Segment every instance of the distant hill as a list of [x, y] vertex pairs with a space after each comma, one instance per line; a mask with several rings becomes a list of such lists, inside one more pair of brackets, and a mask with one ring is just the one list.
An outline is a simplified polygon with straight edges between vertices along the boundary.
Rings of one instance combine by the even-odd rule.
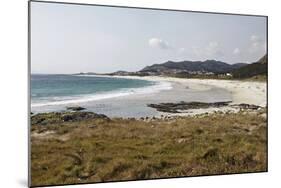
[[244, 63], [229, 64], [221, 61], [212, 60], [200, 61], [180, 61], [178, 62], [170, 61], [160, 64], [154, 64], [150, 66], [147, 66], [139, 71], [134, 72], [122, 71], [122, 70], [111, 73], [107, 73], [101, 74], [92, 72], [82, 73], [77, 73], [77, 75], [104, 75], [135, 76], [165, 75], [177, 77], [188, 78], [218, 78], [225, 79], [223, 78], [231, 79], [229, 78], [239, 79], [252, 78], [265, 80], [267, 73], [267, 54], [260, 59], [256, 62], [250, 64]]
[[261, 58], [261, 59], [254, 63], [250, 64], [247, 65], [239, 68], [233, 71], [232, 74], [234, 78], [244, 79], [245, 78], [250, 78], [256, 76], [267, 76], [268, 69], [267, 56], [268, 55], [266, 55]]
[[231, 65], [224, 62], [213, 60], [208, 60], [204, 61], [184, 61], [176, 62], [170, 61], [160, 64], [156, 64], [149, 66], [146, 67], [139, 71], [140, 72], [144, 72], [167, 73], [171, 72], [172, 73], [185, 71], [186, 72], [201, 72], [222, 73], [226, 73], [231, 72], [236, 69], [246, 66], [247, 64], [243, 63], [239, 63]]

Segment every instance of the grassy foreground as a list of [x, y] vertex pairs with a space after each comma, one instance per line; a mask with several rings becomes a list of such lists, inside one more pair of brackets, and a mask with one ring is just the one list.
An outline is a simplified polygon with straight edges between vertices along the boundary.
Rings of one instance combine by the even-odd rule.
[[[120, 180], [127, 180], [159, 178], [182, 176], [193, 176], [215, 174], [267, 171], [267, 125], [266, 118], [256, 113], [239, 112], [235, 114], [223, 114], [203, 115], [196, 117], [179, 117], [167, 120], [158, 119], [146, 121], [131, 119], [110, 119], [101, 117], [89, 118], [77, 121], [62, 121], [53, 114], [42, 114], [32, 119], [31, 134], [31, 172], [32, 186], [59, 184], [67, 184], [93, 182], [102, 182]], [[38, 118], [43, 120], [37, 122]]]

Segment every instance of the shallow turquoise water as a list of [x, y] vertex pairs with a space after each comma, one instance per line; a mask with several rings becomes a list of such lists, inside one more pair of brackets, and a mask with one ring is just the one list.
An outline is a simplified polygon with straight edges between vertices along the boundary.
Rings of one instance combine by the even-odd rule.
[[84, 100], [96, 100], [113, 97], [126, 95], [133, 92], [137, 89], [155, 85], [155, 82], [148, 81], [144, 80], [119, 78], [91, 76], [59, 75], [49, 75], [35, 74], [31, 76], [31, 96], [32, 106], [41, 106], [72, 103], [78, 102], [82, 102]]

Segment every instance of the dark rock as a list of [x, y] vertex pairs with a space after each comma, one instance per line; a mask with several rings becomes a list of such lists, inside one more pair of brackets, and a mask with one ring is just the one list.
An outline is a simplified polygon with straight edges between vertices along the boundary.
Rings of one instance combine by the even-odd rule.
[[81, 111], [87, 109], [79, 106], [69, 106], [71, 107], [66, 107], [67, 110], [76, 111]]
[[260, 106], [249, 104], [242, 103], [240, 104], [236, 104], [231, 106], [237, 107], [243, 110], [249, 109], [250, 110], [257, 110], [261, 108]]
[[63, 115], [62, 116], [63, 121], [76, 121], [88, 119], [93, 119], [98, 118], [109, 119], [108, 117], [102, 114], [98, 114], [91, 112], [76, 112], [72, 113]]
[[64, 115], [62, 117], [63, 121], [67, 122], [68, 121], [72, 121], [74, 119], [73, 115], [69, 114]]
[[178, 103], [167, 103], [153, 104], [149, 104], [146, 106], [154, 108], [158, 111], [163, 112], [176, 113], [180, 113], [181, 110], [198, 109], [215, 107], [219, 107], [228, 106], [231, 101], [219, 102], [210, 103], [198, 102], [186, 102], [182, 101]]
[[44, 125], [53, 123], [72, 122], [84, 120], [89, 119], [101, 119], [110, 120], [108, 117], [102, 114], [98, 114], [93, 112], [53, 112], [49, 113], [40, 113], [32, 116], [31, 119], [31, 124], [33, 125], [37, 124]]

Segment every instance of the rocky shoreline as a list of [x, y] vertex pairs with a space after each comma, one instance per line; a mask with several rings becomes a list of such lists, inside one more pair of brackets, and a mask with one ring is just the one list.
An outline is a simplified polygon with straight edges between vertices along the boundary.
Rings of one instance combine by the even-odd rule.
[[[126, 118], [119, 117], [118, 119], [138, 120], [147, 122], [161, 120], [171, 120], [186, 117], [192, 117], [196, 118], [203, 117], [220, 114], [221, 115], [226, 114], [237, 113], [257, 115], [267, 119], [267, 108], [255, 105], [242, 103], [240, 104], [232, 104], [232, 101], [215, 102], [211, 103], [197, 102], [186, 102], [182, 101], [178, 103], [170, 103], [148, 104], [147, 106], [155, 109], [162, 114], [158, 116], [149, 116], [137, 118], [132, 117]], [[67, 107], [66, 111], [58, 112], [50, 112], [34, 114], [31, 111], [31, 125], [45, 125], [54, 123], [75, 122], [94, 119], [102, 119], [108, 121], [115, 118], [110, 118], [103, 114], [99, 114], [94, 112], [86, 111], [88, 109], [78, 106], [73, 107]], [[203, 109], [213, 109], [208, 111], [203, 111], [196, 114], [192, 114], [192, 110], [201, 110]], [[227, 106], [227, 111], [222, 109]]]
[[210, 103], [200, 102], [188, 102], [182, 101], [178, 103], [167, 103], [153, 104], [149, 104], [146, 106], [153, 108], [160, 112], [179, 113], [184, 110], [198, 109], [202, 109], [214, 107], [218, 108], [220, 107], [227, 106], [233, 101], [219, 102]]
[[[150, 104], [146, 105], [149, 107], [154, 108], [159, 112], [163, 112], [166, 113], [175, 114], [175, 115], [183, 113], [191, 113], [193, 109], [194, 110], [206, 109], [208, 110], [207, 113], [212, 113], [221, 111], [222, 112], [236, 112], [248, 110], [249, 111], [256, 111], [265, 109], [267, 107], [264, 107], [256, 105], [243, 103], [237, 104], [233, 104], [232, 101], [215, 102], [211, 103], [203, 102], [188, 102], [180, 101], [182, 102], [174, 103], [168, 103]], [[206, 112], [200, 112], [195, 115], [205, 114]], [[229, 108], [225, 111], [223, 110], [224, 106], [225, 107]]]
[[110, 120], [106, 115], [94, 113], [95, 112], [51, 112], [47, 113], [42, 113], [36, 114], [31, 117], [31, 125], [44, 125], [56, 123], [71, 122], [77, 122], [86, 120], [91, 119], [99, 119]]

